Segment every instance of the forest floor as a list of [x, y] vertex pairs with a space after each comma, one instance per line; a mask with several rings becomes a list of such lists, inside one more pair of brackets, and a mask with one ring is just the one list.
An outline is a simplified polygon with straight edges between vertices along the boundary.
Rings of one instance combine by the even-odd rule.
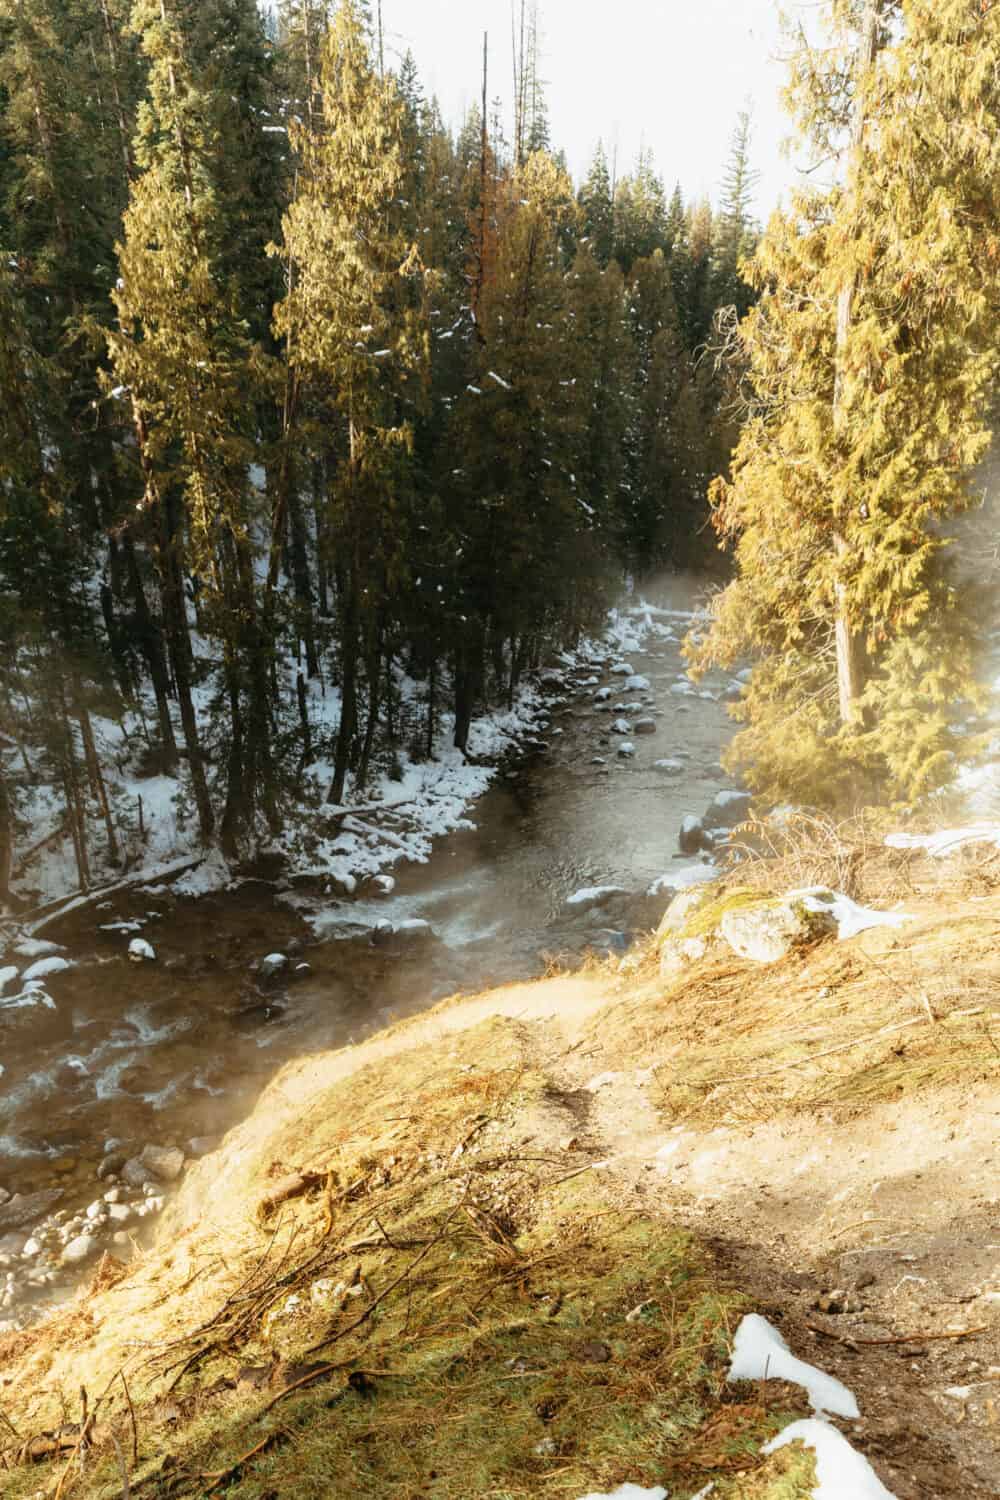
[[[960, 882], [912, 879], [905, 926], [822, 943], [770, 965], [708, 957], [677, 980], [660, 977], [655, 950], [522, 986], [453, 999], [358, 1046], [303, 1059], [279, 1073], [251, 1117], [190, 1172], [153, 1248], [125, 1267], [104, 1261], [89, 1292], [69, 1309], [0, 1345], [0, 1413], [7, 1427], [5, 1495], [70, 1494], [270, 1497], [578, 1497], [628, 1482], [667, 1489], [672, 1500], [797, 1500], [881, 1493], [834, 1487], [799, 1446], [764, 1455], [763, 1442], [810, 1408], [800, 1388], [773, 1379], [728, 1383], [729, 1348], [744, 1313], [764, 1313], [799, 1357], [839, 1378], [857, 1397], [861, 1420], [835, 1422], [897, 1500], [997, 1500], [1000, 1451], [1000, 893], [980, 868]], [[80, 1452], [81, 1386], [89, 1393]]]

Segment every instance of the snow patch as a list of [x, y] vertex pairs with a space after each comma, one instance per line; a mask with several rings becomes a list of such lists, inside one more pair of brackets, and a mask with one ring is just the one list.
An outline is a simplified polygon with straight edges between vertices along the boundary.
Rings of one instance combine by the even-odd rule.
[[580, 1500], [668, 1500], [668, 1491], [662, 1487], [646, 1488], [630, 1483], [625, 1483], [613, 1492], [592, 1492], [584, 1496]]
[[791, 892], [786, 899], [790, 901], [801, 901], [808, 911], [830, 914], [837, 923], [839, 940], [847, 940], [869, 929], [880, 927], [896, 928], [915, 919], [904, 912], [882, 912], [861, 906], [845, 895], [817, 887]]
[[792, 1423], [763, 1449], [764, 1454], [771, 1454], [797, 1441], [812, 1449], [816, 1456], [817, 1487], [813, 1492], [814, 1500], [894, 1500], [893, 1496], [880, 1481], [866, 1458], [854, 1450], [844, 1436], [836, 1429], [822, 1420], [808, 1419]]
[[805, 1390], [817, 1416], [827, 1413], [853, 1420], [859, 1419], [860, 1413], [854, 1395], [839, 1381], [794, 1356], [785, 1340], [767, 1320], [758, 1314], [750, 1314], [744, 1318], [736, 1333], [728, 1379], [732, 1381], [780, 1379], [799, 1386]]
[[26, 985], [33, 981], [38, 981], [50, 975], [68, 970], [73, 966], [70, 961], [58, 956], [51, 956], [39, 960], [30, 966], [23, 974], [22, 981]]
[[946, 858], [966, 847], [980, 843], [990, 843], [1000, 850], [1000, 825], [984, 823], [961, 828], [941, 830], [933, 834], [908, 834], [900, 832], [888, 835], [884, 841], [887, 847], [903, 850], [923, 850], [934, 858]]

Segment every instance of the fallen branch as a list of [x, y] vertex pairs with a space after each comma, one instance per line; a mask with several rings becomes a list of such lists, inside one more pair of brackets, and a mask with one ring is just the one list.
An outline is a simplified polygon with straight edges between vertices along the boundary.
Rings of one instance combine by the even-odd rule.
[[989, 1331], [987, 1324], [976, 1328], [935, 1333], [922, 1332], [876, 1339], [857, 1338], [850, 1334], [842, 1334], [820, 1325], [806, 1323], [808, 1330], [825, 1338], [854, 1347], [885, 1347], [901, 1345], [914, 1345], [934, 1341], [959, 1340], [981, 1334]]
[[281, 1428], [270, 1434], [253, 1448], [243, 1455], [232, 1465], [225, 1470], [204, 1472], [199, 1475], [201, 1481], [211, 1481], [205, 1492], [206, 1496], [230, 1481], [238, 1478], [246, 1464], [276, 1447], [290, 1441], [290, 1435]]

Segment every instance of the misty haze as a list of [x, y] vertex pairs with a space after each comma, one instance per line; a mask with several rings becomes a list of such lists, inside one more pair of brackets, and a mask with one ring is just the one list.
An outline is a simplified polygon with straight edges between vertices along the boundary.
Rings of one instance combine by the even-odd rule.
[[995, 492], [1000, 310], [1000, 9], [994, 0], [858, 0], [622, 5], [610, 11], [550, 0], [0, 0], [0, 1492], [11, 1500], [222, 1496], [254, 1500], [1000, 1500], [996, 1383], [1000, 1369], [1000, 643]]

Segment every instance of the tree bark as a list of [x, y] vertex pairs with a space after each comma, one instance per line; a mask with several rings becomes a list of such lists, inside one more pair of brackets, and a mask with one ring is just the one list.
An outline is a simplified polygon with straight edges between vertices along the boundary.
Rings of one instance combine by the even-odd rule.
[[[855, 629], [843, 576], [852, 549], [842, 530], [834, 530], [834, 544], [837, 568], [835, 630], [839, 708], [842, 724], [854, 723], [865, 685], [866, 669], [864, 640]], [[854, 215], [857, 195], [857, 179], [862, 169], [864, 138], [868, 115], [868, 83], [881, 43], [881, 25], [884, 0], [866, 0], [861, 42], [857, 58], [849, 166], [850, 182], [849, 214]], [[833, 423], [835, 436], [842, 434], [847, 413], [847, 358], [856, 289], [856, 275], [853, 271], [840, 290], [837, 311]]]
[[203, 843], [209, 843], [215, 831], [215, 817], [208, 789], [197, 721], [192, 695], [192, 655], [183, 588], [183, 577], [179, 555], [180, 537], [175, 501], [166, 495], [158, 503], [160, 534], [159, 558], [167, 641], [175, 682], [201, 836]]

